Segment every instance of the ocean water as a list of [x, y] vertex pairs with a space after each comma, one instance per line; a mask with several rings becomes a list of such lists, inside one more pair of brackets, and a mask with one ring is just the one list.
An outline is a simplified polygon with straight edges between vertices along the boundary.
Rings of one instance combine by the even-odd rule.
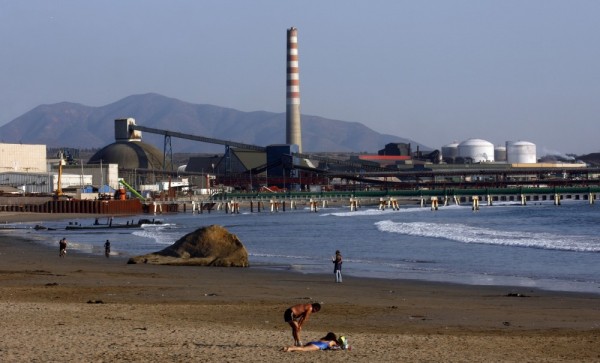
[[[67, 237], [69, 248], [102, 256], [104, 240], [110, 239], [114, 255], [130, 256], [154, 252], [168, 246], [187, 233], [204, 226], [219, 224], [238, 236], [248, 250], [251, 265], [266, 268], [291, 270], [303, 273], [331, 273], [333, 278], [332, 256], [339, 248], [344, 258], [343, 271], [345, 282], [356, 276], [397, 279], [410, 279], [484, 285], [506, 285], [523, 288], [600, 293], [600, 204], [590, 205], [583, 201], [567, 201], [556, 207], [550, 202], [523, 206], [516, 204], [497, 204], [493, 206], [481, 206], [479, 211], [472, 211], [470, 205], [441, 207], [436, 211], [416, 206], [381, 211], [374, 207], [363, 207], [353, 212], [347, 207], [319, 209], [317, 213], [304, 209], [274, 212], [226, 214], [222, 211], [199, 214], [154, 215], [163, 225], [146, 225], [140, 229], [123, 229], [84, 231], [66, 231], [67, 220], [41, 223], [56, 230], [38, 231], [31, 228], [40, 222], [20, 225], [9, 233], [21, 233], [42, 243], [57, 246], [60, 238]], [[145, 217], [115, 218], [113, 223], [123, 223]], [[92, 225], [93, 218], [71, 220], [84, 225]]]

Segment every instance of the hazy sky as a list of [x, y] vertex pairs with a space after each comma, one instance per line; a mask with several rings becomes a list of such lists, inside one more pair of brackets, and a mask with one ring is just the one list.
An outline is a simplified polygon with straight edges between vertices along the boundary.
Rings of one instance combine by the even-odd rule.
[[378, 132], [407, 137], [435, 148], [470, 138], [481, 138], [498, 145], [508, 140], [535, 142], [540, 157], [549, 151], [582, 154], [600, 151], [600, 1], [506, 0], [435, 1], [269, 0], [173, 0], [169, 1], [145, 0], [0, 0], [0, 126], [39, 105], [65, 101], [100, 107], [130, 95], [152, 92], [194, 103], [229, 107], [244, 111], [285, 112], [286, 29], [298, 27], [300, 68], [301, 113], [364, 124]]

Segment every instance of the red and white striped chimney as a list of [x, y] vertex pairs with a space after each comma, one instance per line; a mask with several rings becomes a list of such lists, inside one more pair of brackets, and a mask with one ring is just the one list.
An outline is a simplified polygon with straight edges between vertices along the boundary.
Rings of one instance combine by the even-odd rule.
[[297, 29], [293, 27], [287, 30], [287, 74], [286, 111], [286, 144], [297, 144], [300, 152], [302, 152], [300, 101], [299, 76], [298, 56]]

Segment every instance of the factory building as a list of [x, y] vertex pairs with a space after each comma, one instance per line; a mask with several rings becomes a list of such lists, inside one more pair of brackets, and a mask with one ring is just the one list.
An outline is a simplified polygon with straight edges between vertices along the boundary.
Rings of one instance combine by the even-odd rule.
[[129, 169], [140, 169], [163, 170], [163, 153], [154, 146], [143, 142], [141, 131], [131, 130], [129, 126], [135, 124], [135, 119], [131, 118], [115, 120], [115, 142], [104, 147], [94, 154], [87, 163], [92, 164], [118, 164], [120, 168]]
[[89, 182], [84, 183], [83, 185], [90, 185], [98, 187], [104, 186], [108, 186], [113, 189], [119, 189], [119, 164], [103, 164], [70, 165], [63, 166], [63, 176], [71, 174], [74, 175], [81, 175], [88, 176], [91, 178]]
[[12, 171], [15, 172], [47, 172], [46, 149], [46, 145], [32, 145], [16, 144], [0, 143], [0, 172]]
[[[48, 159], [46, 145], [14, 144], [0, 143], [0, 184], [16, 188], [19, 192], [29, 194], [54, 194], [59, 184], [59, 174], [58, 169], [61, 158], [57, 155], [55, 159]], [[62, 173], [60, 181], [61, 188], [66, 190], [71, 189], [80, 192], [84, 187], [108, 185], [113, 188], [118, 188], [118, 165], [114, 164], [80, 165], [65, 165], [63, 160]]]
[[[3, 143], [0, 146], [0, 184], [16, 188], [20, 193], [33, 194], [51, 194], [55, 192], [58, 187], [58, 164], [60, 159], [48, 160], [46, 156], [47, 152], [46, 145], [7, 144]], [[61, 180], [61, 188], [74, 188], [92, 184], [92, 175], [86, 174], [79, 166], [72, 173], [66, 172], [62, 172]]]
[[[99, 166], [114, 164], [119, 170], [119, 177], [124, 179], [128, 183], [135, 186], [146, 184], [154, 184], [158, 181], [156, 174], [147, 171], [154, 171], [171, 170], [170, 164], [165, 162], [163, 153], [159, 149], [152, 145], [142, 141], [142, 135], [141, 131], [133, 130], [129, 127], [135, 124], [135, 119], [131, 118], [115, 119], [115, 142], [104, 147], [98, 151], [89, 159], [88, 164]], [[114, 174], [108, 175], [105, 183], [110, 183], [109, 185], [114, 188], [118, 188], [118, 183], [114, 178]]]
[[385, 148], [378, 151], [378, 155], [382, 156], [384, 155], [405, 156], [411, 156], [411, 145], [408, 143], [390, 143], [385, 145]]

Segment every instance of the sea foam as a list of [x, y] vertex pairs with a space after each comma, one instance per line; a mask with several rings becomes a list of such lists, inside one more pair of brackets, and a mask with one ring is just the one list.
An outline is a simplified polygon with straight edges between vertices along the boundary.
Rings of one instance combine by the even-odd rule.
[[386, 220], [374, 223], [379, 231], [414, 236], [436, 238], [441, 238], [464, 243], [473, 243], [535, 248], [569, 251], [588, 252], [600, 252], [600, 238], [581, 237], [574, 235], [559, 235], [547, 233], [518, 232], [469, 226], [464, 224], [452, 224], [421, 222], [397, 222]]

